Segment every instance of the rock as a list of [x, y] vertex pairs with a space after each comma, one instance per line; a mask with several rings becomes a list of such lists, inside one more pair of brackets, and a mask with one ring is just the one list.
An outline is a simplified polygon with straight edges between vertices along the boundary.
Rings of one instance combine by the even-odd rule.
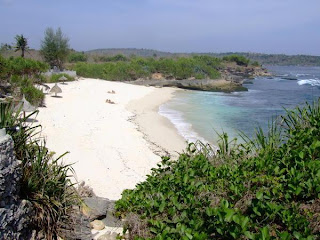
[[17, 240], [24, 239], [29, 239], [32, 235], [32, 229], [30, 228], [31, 222], [30, 218], [33, 214], [32, 204], [26, 200], [20, 199], [20, 182], [22, 173], [21, 162], [16, 159], [13, 150], [13, 139], [8, 135], [0, 136], [0, 239], [13, 239]]
[[91, 234], [91, 228], [89, 219], [80, 212], [79, 208], [75, 207], [74, 207], [73, 211], [69, 212], [67, 220], [64, 223], [64, 225], [60, 230], [61, 237], [64, 239], [73, 240], [79, 240], [77, 239], [86, 240], [90, 240], [92, 239]]
[[86, 185], [84, 181], [82, 181], [79, 185], [78, 184], [77, 191], [80, 197], [94, 197], [95, 195], [92, 188], [90, 186]]
[[91, 220], [93, 220], [99, 218], [103, 218], [107, 215], [107, 211], [112, 201], [109, 200], [109, 199], [98, 197], [94, 196], [96, 197], [85, 198], [83, 199], [84, 203], [83, 207], [82, 205], [82, 210], [83, 214], [89, 218]]
[[98, 236], [98, 240], [111, 240], [112, 238], [110, 234], [111, 233], [107, 233], [105, 234], [104, 234], [99, 237]]
[[215, 80], [210, 79], [192, 80], [185, 79], [181, 80], [164, 80], [160, 81], [154, 80], [132, 81], [131, 83], [139, 85], [148, 85], [156, 87], [176, 87], [184, 89], [195, 90], [207, 91], [220, 92], [246, 91], [248, 90], [242, 86], [243, 78], [233, 75], [228, 77], [231, 79], [213, 79]]
[[104, 234], [99, 237], [98, 236], [98, 240], [116, 240], [118, 235], [116, 232], [111, 233], [109, 230], [108, 232]]
[[93, 222], [90, 222], [91, 229], [92, 228], [96, 230], [103, 230], [105, 227], [104, 223], [102, 221], [98, 220], [94, 220]]

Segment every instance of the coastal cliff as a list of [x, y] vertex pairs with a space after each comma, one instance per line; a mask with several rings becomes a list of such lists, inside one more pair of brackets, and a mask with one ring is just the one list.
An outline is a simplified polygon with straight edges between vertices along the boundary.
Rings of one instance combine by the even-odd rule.
[[134, 81], [130, 81], [129, 83], [140, 85], [160, 87], [175, 87], [183, 89], [204, 91], [221, 92], [247, 91], [247, 89], [242, 85], [245, 79], [249, 79], [257, 77], [266, 76], [272, 76], [266, 69], [261, 67], [243, 66], [239, 66], [235, 64], [228, 64], [219, 70], [221, 77], [218, 79], [198, 79], [192, 78], [177, 80], [179, 79], [166, 78], [160, 73], [156, 73], [152, 75], [150, 79], [138, 79]]

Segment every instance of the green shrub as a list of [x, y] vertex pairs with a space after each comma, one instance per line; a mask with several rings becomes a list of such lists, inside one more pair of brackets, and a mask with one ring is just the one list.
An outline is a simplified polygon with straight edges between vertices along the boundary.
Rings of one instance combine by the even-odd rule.
[[77, 63], [73, 66], [73, 70], [75, 70], [76, 71], [78, 76], [80, 76], [90, 78], [97, 78], [104, 79], [104, 64], [88, 63]]
[[24, 77], [31, 78], [34, 76], [40, 75], [41, 73], [46, 71], [48, 69], [48, 65], [45, 63], [38, 61], [30, 59], [28, 59], [20, 57], [15, 57], [17, 58], [10, 58], [6, 60], [7, 62], [6, 67], [9, 74], [9, 76], [18, 75]]
[[103, 56], [99, 57], [99, 60], [103, 62], [113, 62], [124, 61], [128, 61], [129, 59], [123, 55], [121, 54], [117, 54], [119, 55], [111, 56]]
[[261, 67], [261, 65], [258, 61], [254, 61], [254, 63], [253, 61], [251, 65], [255, 67]]
[[116, 202], [117, 215], [127, 218], [127, 228], [131, 231], [131, 239], [282, 239], [320, 239], [319, 220], [320, 194], [320, 99], [316, 103], [290, 111], [284, 116], [279, 119], [278, 125], [273, 124], [266, 136], [259, 128], [255, 138], [251, 140], [244, 136], [245, 143], [237, 144], [236, 140], [229, 140], [226, 134], [222, 134], [219, 149], [216, 153], [209, 147], [199, 143], [195, 144], [190, 144], [186, 152], [181, 154], [178, 160], [172, 161], [168, 158], [164, 157], [158, 167], [153, 169], [145, 182], [139, 183], [134, 190], [125, 190], [122, 194], [122, 198]]
[[77, 52], [72, 52], [74, 53], [69, 54], [68, 58], [69, 62], [73, 63], [78, 62], [86, 62], [88, 58], [88, 56], [83, 53]]
[[39, 106], [43, 105], [44, 100], [45, 96], [43, 92], [39, 89], [35, 87], [31, 84], [27, 84], [29, 85], [24, 86], [21, 88], [21, 92], [25, 95], [26, 100], [28, 100], [31, 104], [35, 106]]
[[230, 62], [235, 62], [238, 64], [236, 65], [244, 66], [248, 66], [248, 65], [250, 61], [250, 60], [243, 56], [237, 55], [229, 55], [231, 56], [227, 56], [223, 57], [223, 60]]

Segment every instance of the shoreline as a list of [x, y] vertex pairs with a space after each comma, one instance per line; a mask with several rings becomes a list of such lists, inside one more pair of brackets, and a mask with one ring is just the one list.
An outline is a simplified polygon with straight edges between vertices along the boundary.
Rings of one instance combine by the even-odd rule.
[[[70, 82], [66, 85], [59, 84], [62, 90], [59, 99], [47, 95], [45, 101], [47, 107], [40, 109], [37, 119], [42, 126], [42, 136], [46, 139], [47, 147], [56, 153], [56, 157], [68, 151], [70, 152], [61, 160], [66, 164], [72, 164], [79, 184], [82, 180], [92, 188], [97, 196], [115, 200], [120, 198], [123, 190], [134, 188], [136, 184], [146, 179], [146, 175], [161, 161], [160, 155], [168, 151], [172, 157], [176, 151], [180, 152], [186, 148], [186, 142], [170, 121], [158, 113], [159, 106], [171, 98], [176, 89], [147, 87], [95, 79], [83, 79], [74, 82]], [[110, 98], [116, 104], [110, 104], [105, 101]], [[114, 90], [115, 94], [107, 93]]]
[[178, 89], [170, 88], [156, 88], [155, 91], [159, 91], [160, 94], [153, 92], [147, 95], [142, 98], [135, 100], [129, 103], [126, 108], [135, 115], [132, 119], [132, 121], [138, 128], [138, 130], [143, 134], [144, 138], [150, 145], [151, 150], [158, 156], [169, 156], [174, 158], [178, 157], [178, 153], [181, 153], [187, 146], [187, 141], [184, 137], [179, 134], [178, 130], [170, 120], [159, 113], [160, 106], [170, 100], [173, 96], [174, 92], [179, 91]]

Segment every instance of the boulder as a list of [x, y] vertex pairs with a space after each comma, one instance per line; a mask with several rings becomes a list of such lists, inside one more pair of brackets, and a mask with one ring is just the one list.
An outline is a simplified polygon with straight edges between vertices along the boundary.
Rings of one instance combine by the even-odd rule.
[[96, 230], [100, 230], [99, 231], [104, 229], [105, 227], [104, 223], [102, 221], [98, 220], [94, 220], [93, 222], [90, 222], [91, 229], [92, 228]]
[[114, 203], [108, 199], [94, 196], [95, 197], [88, 197], [83, 199], [84, 205], [83, 203], [82, 209], [82, 213], [90, 219], [91, 221], [95, 219], [100, 219], [104, 218], [107, 214], [107, 212], [111, 205], [113, 206]]

